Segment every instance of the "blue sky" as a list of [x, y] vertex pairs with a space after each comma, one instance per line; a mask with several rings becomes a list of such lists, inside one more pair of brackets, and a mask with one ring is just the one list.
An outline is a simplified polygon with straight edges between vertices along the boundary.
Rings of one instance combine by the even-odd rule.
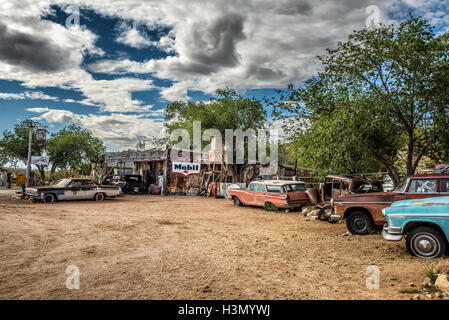
[[110, 151], [134, 147], [138, 140], [149, 140], [163, 135], [162, 124], [164, 106], [173, 101], [189, 99], [199, 101], [209, 99], [216, 88], [233, 87], [243, 94], [260, 98], [273, 95], [276, 88], [285, 88], [288, 83], [301, 83], [320, 69], [316, 56], [339, 41], [344, 41], [352, 30], [363, 28], [370, 13], [365, 10], [370, 5], [375, 5], [379, 10], [378, 20], [383, 23], [397, 23], [411, 11], [425, 17], [441, 32], [448, 31], [449, 22], [449, 0], [417, 0], [379, 1], [333, 0], [316, 2], [307, 0], [257, 1], [173, 1], [95, 1], [91, 0], [61, 1], [5, 0], [0, 5], [0, 39], [3, 47], [0, 51], [0, 130], [10, 129], [21, 120], [33, 118], [48, 126], [50, 132], [72, 123], [77, 124], [90, 130], [105, 141]]

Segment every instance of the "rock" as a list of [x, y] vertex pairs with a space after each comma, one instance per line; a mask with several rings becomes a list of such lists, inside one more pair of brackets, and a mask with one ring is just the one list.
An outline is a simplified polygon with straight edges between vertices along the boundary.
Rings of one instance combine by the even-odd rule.
[[310, 211], [308, 214], [307, 212], [307, 217], [313, 217], [313, 216], [317, 217], [318, 215], [319, 210], [314, 210]]
[[435, 282], [435, 287], [439, 290], [443, 292], [449, 292], [449, 279], [448, 275], [439, 275]]
[[414, 288], [412, 287], [416, 287], [416, 285], [412, 282], [410, 282], [409, 285], [409, 287]]
[[317, 216], [312, 216], [310, 217], [311, 221], [315, 221], [317, 218]]
[[314, 209], [314, 207], [308, 206], [309, 207], [304, 207], [301, 211], [301, 213], [305, 216]]
[[303, 220], [306, 221], [311, 221], [310, 217], [307, 217]]
[[428, 294], [426, 296], [428, 299], [432, 299], [433, 298], [432, 294]]
[[432, 281], [429, 277], [427, 277], [425, 278], [424, 279], [422, 283], [421, 286], [423, 289], [427, 289], [432, 285]]
[[418, 294], [414, 296], [413, 295], [412, 300], [420, 300], [420, 294]]

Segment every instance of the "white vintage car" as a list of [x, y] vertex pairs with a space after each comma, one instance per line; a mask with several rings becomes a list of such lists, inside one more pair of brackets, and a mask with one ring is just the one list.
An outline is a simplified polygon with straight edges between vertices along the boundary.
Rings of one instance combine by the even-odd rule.
[[30, 187], [26, 188], [25, 195], [32, 200], [39, 200], [45, 203], [53, 203], [57, 201], [68, 200], [79, 200], [90, 199], [98, 201], [102, 201], [107, 197], [115, 197], [119, 196], [121, 191], [119, 187], [100, 185], [90, 179], [80, 178], [60, 179], [54, 186]]

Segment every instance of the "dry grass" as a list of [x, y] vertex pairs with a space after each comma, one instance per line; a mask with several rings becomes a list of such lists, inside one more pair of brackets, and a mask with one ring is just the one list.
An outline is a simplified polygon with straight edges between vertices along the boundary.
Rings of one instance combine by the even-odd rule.
[[[413, 258], [406, 252], [404, 242], [386, 242], [377, 234], [361, 237], [345, 236], [346, 229], [343, 224], [333, 225], [317, 221], [306, 222], [298, 213], [268, 212], [258, 208], [233, 207], [230, 200], [189, 197], [130, 196], [98, 203], [91, 201], [58, 203], [49, 205], [9, 199], [4, 193], [0, 193], [0, 298], [7, 299], [409, 299], [411, 295], [398, 292], [407, 289], [409, 282], [421, 283], [426, 271], [439, 264], [448, 264], [447, 258], [432, 261]], [[366, 269], [371, 264], [380, 268], [381, 286], [379, 290], [369, 290], [365, 287]], [[65, 287], [66, 269], [71, 264], [80, 268], [80, 290], [69, 290]]]

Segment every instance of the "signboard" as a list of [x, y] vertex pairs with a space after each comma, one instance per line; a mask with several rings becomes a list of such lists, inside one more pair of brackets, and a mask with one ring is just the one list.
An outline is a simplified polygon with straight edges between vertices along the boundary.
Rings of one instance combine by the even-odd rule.
[[40, 147], [45, 147], [46, 145], [46, 135], [47, 133], [45, 129], [36, 129], [36, 144]]
[[31, 160], [31, 164], [38, 165], [48, 166], [49, 164], [49, 157], [41, 156], [32, 156]]
[[16, 183], [20, 185], [24, 185], [26, 184], [27, 178], [22, 174], [21, 174], [17, 176], [16, 179]]
[[172, 162], [172, 172], [176, 174], [179, 174], [184, 176], [195, 175], [199, 175], [201, 166], [200, 163], [184, 162]]

